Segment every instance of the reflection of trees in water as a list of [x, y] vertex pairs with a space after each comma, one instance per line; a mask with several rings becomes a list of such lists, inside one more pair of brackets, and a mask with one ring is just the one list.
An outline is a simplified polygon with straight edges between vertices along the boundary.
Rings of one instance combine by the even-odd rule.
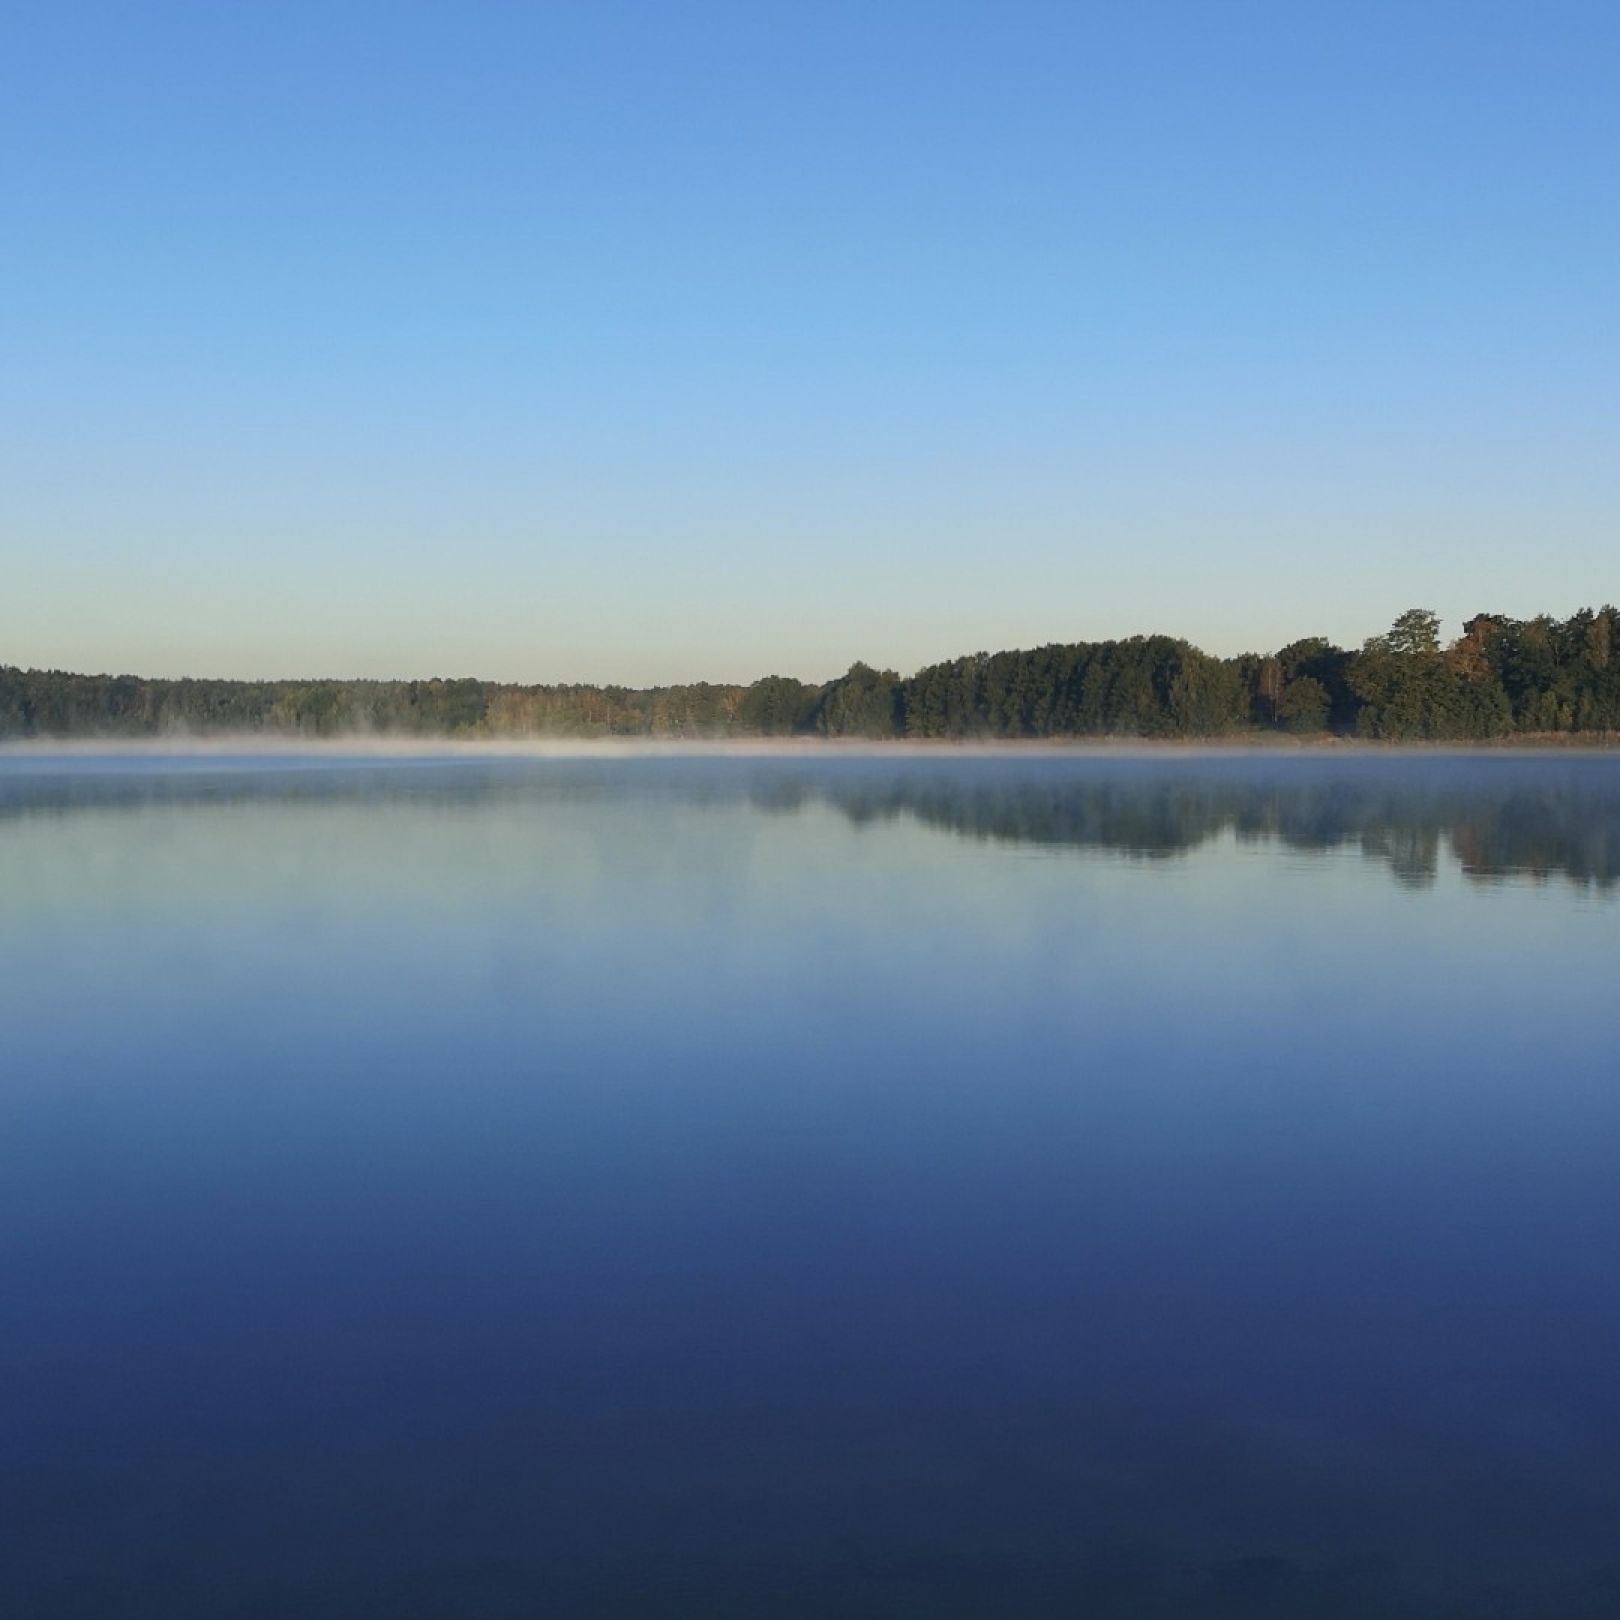
[[1440, 828], [1431, 825], [1391, 826], [1365, 831], [1358, 842], [1364, 858], [1385, 861], [1398, 881], [1409, 887], [1423, 887], [1433, 883], [1438, 875], [1441, 843]]
[[1413, 887], [1433, 882], [1446, 849], [1472, 879], [1558, 875], [1606, 890], [1620, 882], [1620, 759], [1428, 756], [1362, 757], [1284, 762], [1249, 759], [1046, 759], [845, 757], [769, 759], [733, 757], [717, 759], [579, 759], [331, 764], [305, 770], [272, 767], [7, 771], [0, 774], [0, 819], [162, 805], [412, 805], [450, 810], [492, 803], [545, 806], [666, 802], [687, 807], [748, 805], [782, 815], [828, 805], [857, 825], [907, 819], [963, 837], [1028, 846], [1111, 850], [1148, 861], [1177, 857], [1227, 833], [1247, 842], [1274, 843], [1304, 854], [1356, 850]]
[[1337, 773], [1332, 780], [1261, 781], [1134, 778], [1096, 781], [1077, 774], [1048, 781], [1013, 778], [996, 781], [899, 777], [887, 783], [825, 783], [818, 794], [858, 823], [902, 815], [968, 837], [1024, 844], [1107, 849], [1150, 860], [1178, 856], [1228, 832], [1245, 841], [1275, 842], [1305, 854], [1352, 848], [1383, 864], [1403, 883], [1419, 887], [1434, 881], [1447, 846], [1466, 874], [1481, 881], [1520, 873], [1542, 877], [1557, 873], [1577, 882], [1607, 888], [1620, 881], [1620, 774], [1600, 765], [1603, 781], [1589, 786], [1563, 779], [1549, 784], [1491, 781], [1489, 774], [1433, 786], [1417, 780], [1360, 783]]

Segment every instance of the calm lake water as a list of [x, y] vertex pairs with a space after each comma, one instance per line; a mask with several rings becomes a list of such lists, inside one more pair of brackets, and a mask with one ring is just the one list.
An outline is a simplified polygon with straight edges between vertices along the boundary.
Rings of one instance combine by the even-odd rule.
[[10, 1620], [516, 1620], [520, 1617], [1588, 1617], [1620, 1614], [1620, 756], [1162, 755], [388, 761], [0, 758], [0, 1612]]

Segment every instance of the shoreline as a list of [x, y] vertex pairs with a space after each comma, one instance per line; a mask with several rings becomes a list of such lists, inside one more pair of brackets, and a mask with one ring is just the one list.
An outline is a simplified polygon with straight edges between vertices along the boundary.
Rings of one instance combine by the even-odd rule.
[[1620, 734], [1533, 733], [1508, 738], [1437, 741], [1359, 739], [1333, 735], [1243, 734], [1190, 738], [1113, 737], [936, 739], [932, 738], [720, 737], [411, 737], [357, 733], [326, 737], [246, 733], [202, 736], [0, 739], [0, 761], [115, 758], [331, 758], [336, 759], [715, 758], [914, 757], [924, 758], [1117, 756], [1134, 754], [1169, 757], [1260, 755], [1320, 756], [1620, 754]]

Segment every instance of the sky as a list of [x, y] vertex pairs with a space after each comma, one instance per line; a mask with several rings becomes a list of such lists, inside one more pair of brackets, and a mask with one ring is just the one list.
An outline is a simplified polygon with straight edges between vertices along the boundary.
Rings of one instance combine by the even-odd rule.
[[415, 676], [646, 682], [833, 676], [857, 658], [902, 670], [967, 651], [1167, 631], [1224, 654], [1321, 633], [1353, 646], [1412, 604], [1438, 610], [1451, 634], [1471, 612], [1558, 613], [1620, 597], [1620, 5], [985, 0], [828, 0], [191, 4], [0, 0], [0, 663], [172, 676]]

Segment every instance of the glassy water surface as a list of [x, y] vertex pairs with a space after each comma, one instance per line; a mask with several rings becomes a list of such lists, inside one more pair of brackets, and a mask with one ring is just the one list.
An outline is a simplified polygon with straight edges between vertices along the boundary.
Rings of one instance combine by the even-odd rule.
[[488, 1620], [535, 1616], [1614, 1616], [1620, 1594], [1620, 758], [1160, 755], [508, 760], [0, 760], [0, 1614], [20, 1620], [121, 1616]]

